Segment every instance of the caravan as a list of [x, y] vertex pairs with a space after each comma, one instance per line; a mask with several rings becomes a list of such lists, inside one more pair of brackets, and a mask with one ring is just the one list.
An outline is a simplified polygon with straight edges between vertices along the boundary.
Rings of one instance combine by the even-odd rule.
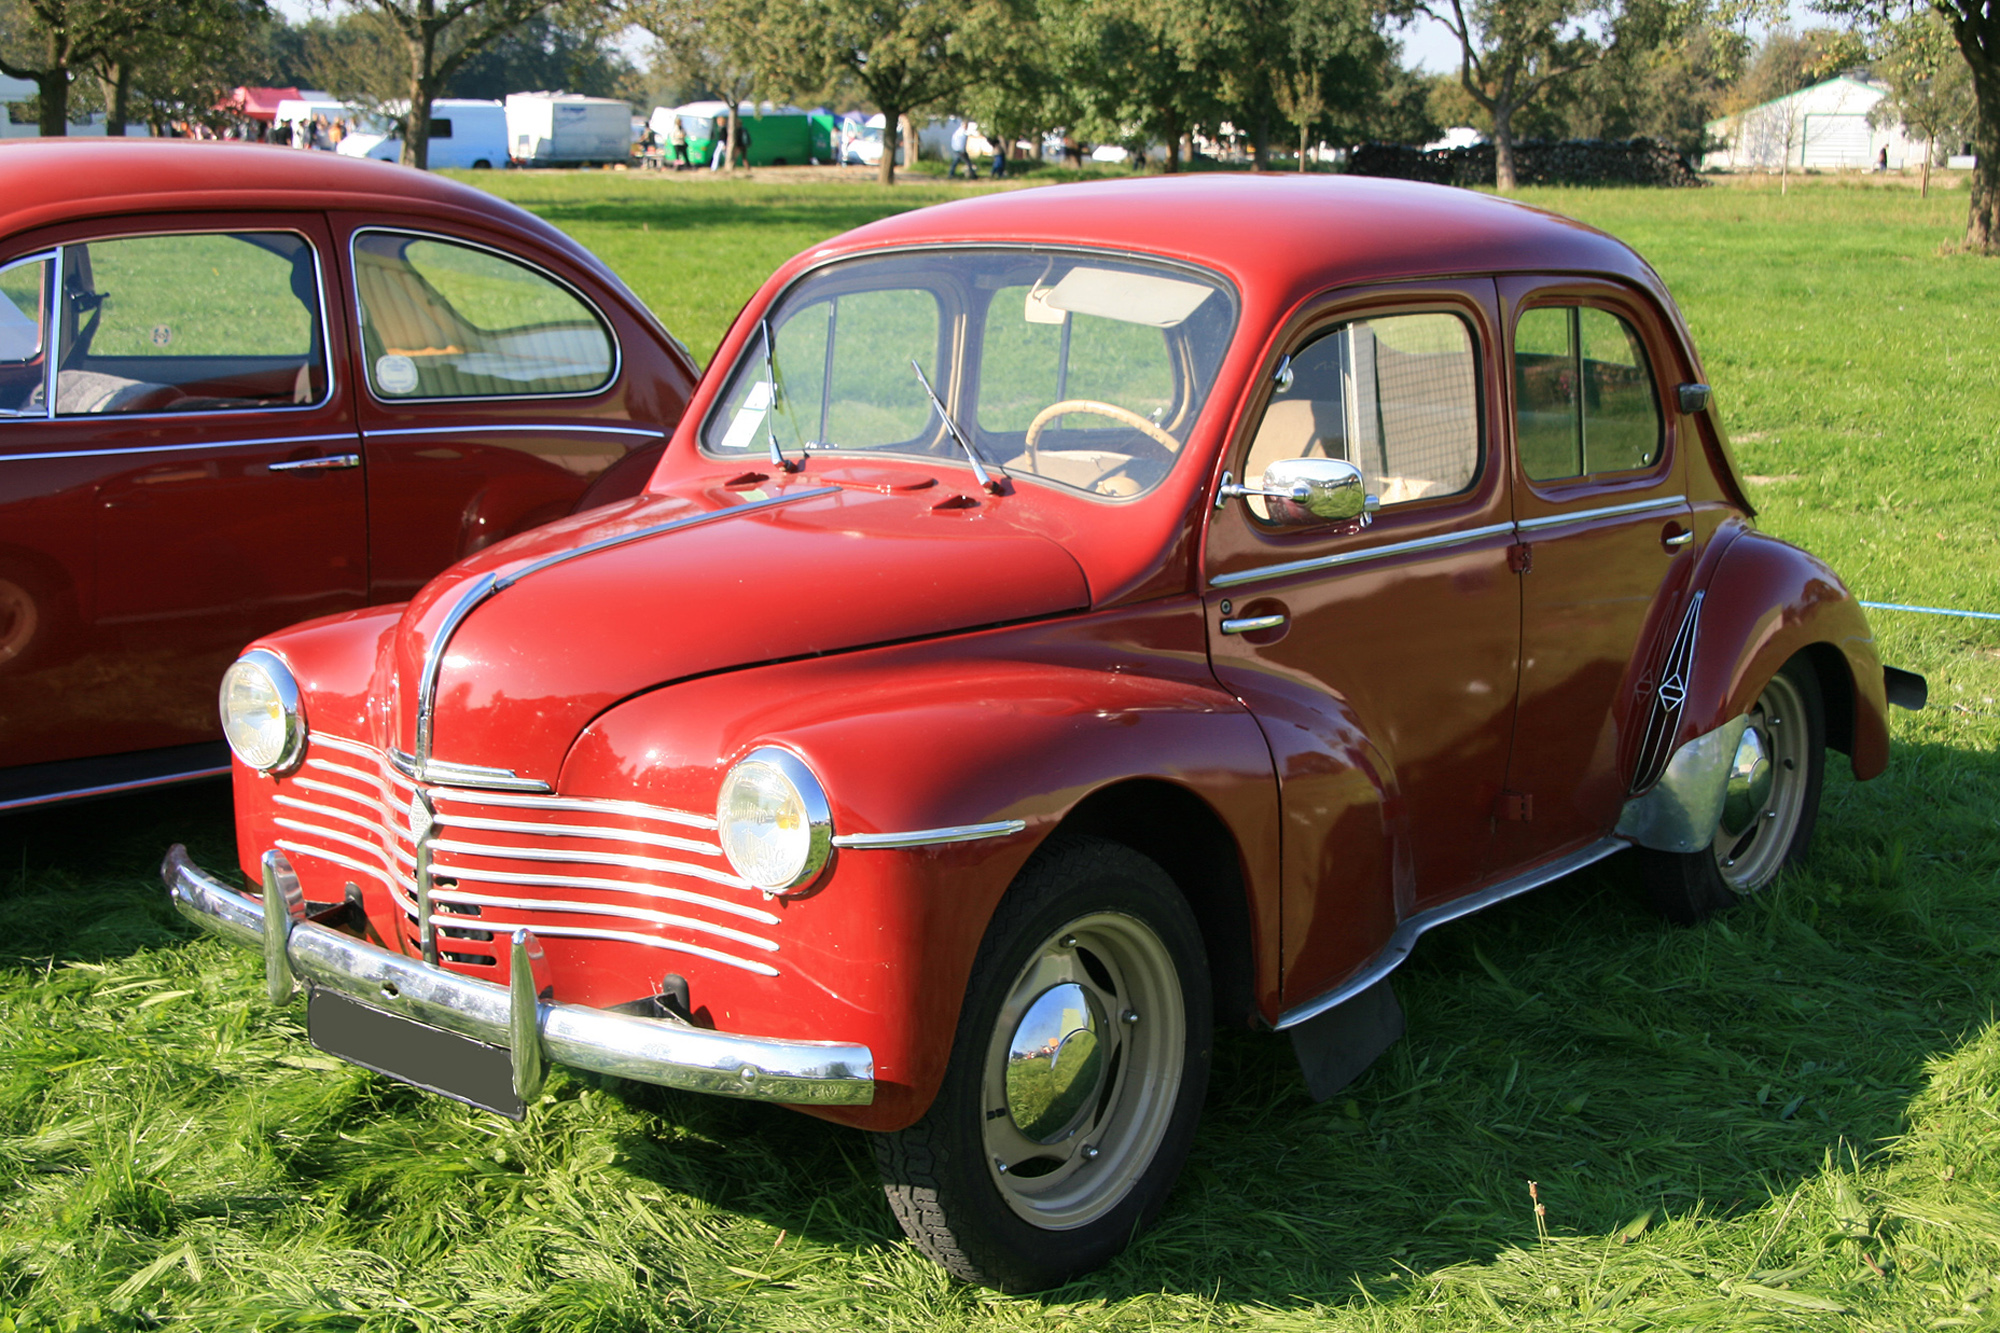
[[[485, 169], [508, 164], [510, 154], [505, 107], [497, 101], [469, 99], [439, 99], [432, 102], [427, 164], [430, 169]], [[402, 117], [406, 104], [392, 102], [383, 109], [388, 118], [368, 117], [365, 130], [351, 133], [343, 139], [336, 150], [345, 155], [400, 162], [404, 143], [395, 122]]]
[[521, 166], [589, 165], [628, 162], [633, 139], [631, 110], [624, 101], [555, 92], [509, 93], [504, 104], [511, 160]]

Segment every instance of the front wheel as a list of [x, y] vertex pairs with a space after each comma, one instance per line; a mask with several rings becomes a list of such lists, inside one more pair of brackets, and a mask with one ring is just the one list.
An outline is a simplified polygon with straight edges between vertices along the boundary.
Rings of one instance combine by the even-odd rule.
[[1775, 673], [1757, 699], [1731, 765], [1723, 810], [1709, 846], [1686, 854], [1645, 851], [1645, 880], [1657, 910], [1682, 924], [1699, 921], [1768, 886], [1785, 866], [1804, 854], [1814, 831], [1823, 777], [1825, 724], [1819, 682], [1809, 663], [1796, 657]]
[[1198, 926], [1174, 883], [1154, 862], [1120, 845], [1096, 838], [1060, 838], [1037, 854], [1005, 898], [976, 956], [945, 1080], [928, 1113], [909, 1129], [875, 1136], [876, 1155], [892, 1210], [918, 1247], [958, 1277], [1007, 1291], [1037, 1291], [1104, 1264], [1156, 1215], [1180, 1172], [1205, 1093], [1213, 1029], [1206, 960]]

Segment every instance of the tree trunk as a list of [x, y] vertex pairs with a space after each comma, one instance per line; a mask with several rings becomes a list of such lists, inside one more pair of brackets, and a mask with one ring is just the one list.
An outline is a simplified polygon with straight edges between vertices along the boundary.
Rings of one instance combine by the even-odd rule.
[[1978, 253], [2000, 255], [2000, 67], [1982, 62], [1973, 64], [1974, 88], [1978, 111], [1974, 142], [1975, 164], [1968, 183], [1970, 196], [1966, 248]]
[[724, 134], [722, 148], [722, 168], [725, 173], [733, 173], [736, 163], [736, 144], [738, 135], [739, 101], [733, 99], [724, 117]]
[[878, 168], [878, 182], [885, 186], [893, 186], [895, 178], [895, 156], [901, 134], [902, 108], [884, 105], [882, 109], [884, 120], [881, 157]]
[[124, 137], [127, 133], [132, 72], [130, 63], [122, 60], [107, 64], [106, 75], [100, 81], [107, 112], [105, 132], [108, 137]]
[[1492, 116], [1494, 128], [1495, 166], [1495, 186], [1497, 191], [1505, 193], [1514, 191], [1517, 187], [1517, 178], [1513, 135], [1511, 125], [1513, 106], [1502, 103], [1494, 106]]
[[63, 137], [67, 134], [70, 44], [67, 35], [51, 31], [47, 43], [48, 59], [46, 68], [32, 74], [38, 90], [39, 115], [38, 132], [42, 137]]
[[1269, 116], [1267, 112], [1260, 112], [1256, 122], [1252, 140], [1253, 168], [1259, 172], [1269, 170]]
[[1927, 139], [1920, 173], [1920, 199], [1927, 199], [1932, 160], [1934, 152], [1934, 141]]
[[410, 57], [409, 102], [405, 118], [401, 163], [420, 170], [427, 169], [431, 108], [437, 76], [435, 69], [435, 31], [426, 23], [414, 34], [406, 37]]
[[1300, 127], [1297, 171], [1302, 174], [1307, 170], [1306, 163], [1306, 156], [1308, 128], [1303, 122]]

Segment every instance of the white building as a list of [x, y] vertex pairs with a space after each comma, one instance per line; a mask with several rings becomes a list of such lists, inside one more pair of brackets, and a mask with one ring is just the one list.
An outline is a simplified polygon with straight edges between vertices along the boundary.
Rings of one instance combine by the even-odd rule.
[[1900, 125], [1870, 126], [1868, 114], [1888, 93], [1886, 86], [1844, 75], [1707, 124], [1709, 138], [1726, 146], [1703, 157], [1704, 170], [1778, 170], [1788, 163], [1793, 170], [1876, 169], [1886, 148], [1888, 168], [1920, 164], [1923, 146], [1908, 139]]

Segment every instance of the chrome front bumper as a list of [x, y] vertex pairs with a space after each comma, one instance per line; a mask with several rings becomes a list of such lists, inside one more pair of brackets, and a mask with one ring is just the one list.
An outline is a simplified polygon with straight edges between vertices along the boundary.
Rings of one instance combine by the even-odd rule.
[[[450, 972], [303, 919], [303, 899], [279, 856], [267, 853], [263, 899], [250, 898], [202, 870], [178, 844], [166, 855], [161, 872], [178, 911], [215, 934], [263, 952], [272, 1000], [289, 1002], [297, 981], [342, 994], [367, 1006], [510, 1051], [516, 1090], [526, 1101], [538, 1094], [544, 1060], [666, 1087], [774, 1102], [821, 1105], [867, 1105], [874, 1097], [872, 1052], [864, 1045], [737, 1036], [683, 1024], [538, 999], [530, 968], [516, 967], [516, 984], [507, 988]], [[517, 938], [517, 951], [539, 947]]]

